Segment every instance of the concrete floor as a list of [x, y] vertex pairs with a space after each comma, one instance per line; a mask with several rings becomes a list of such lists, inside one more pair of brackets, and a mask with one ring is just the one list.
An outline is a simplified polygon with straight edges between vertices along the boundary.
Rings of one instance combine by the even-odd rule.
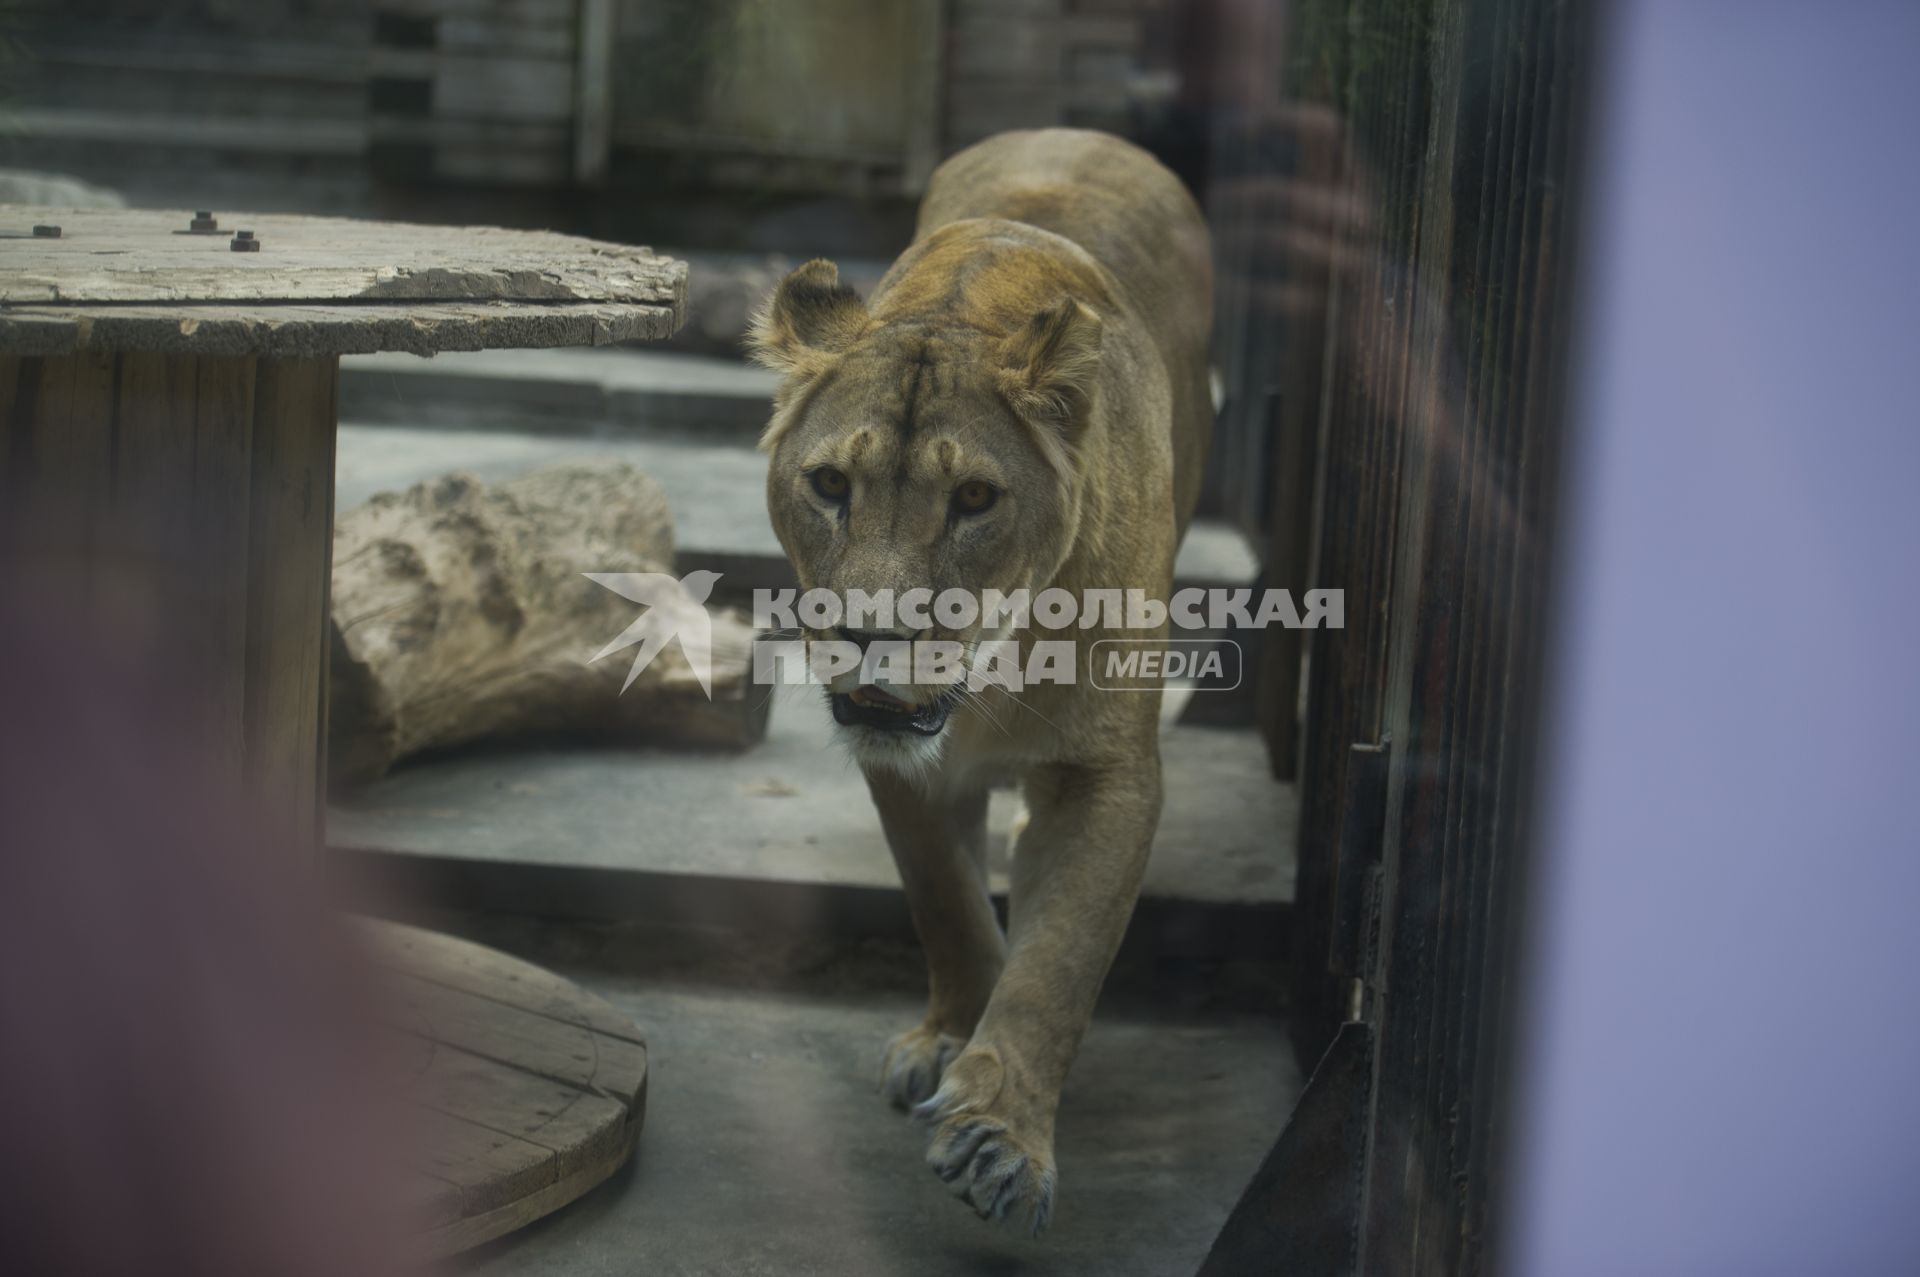
[[[507, 923], [468, 933], [535, 958], [604, 997], [642, 1027], [649, 1044], [649, 1112], [635, 1162], [580, 1202], [455, 1262], [454, 1271], [479, 1275], [685, 1274], [771, 1277], [1046, 1273], [1152, 1277], [1191, 1274], [1280, 1128], [1302, 1085], [1279, 1019], [1220, 1001], [1218, 980], [1207, 978], [1185, 998], [1110, 988], [1069, 1083], [1056, 1132], [1062, 1186], [1052, 1229], [1040, 1240], [977, 1220], [923, 1165], [924, 1133], [874, 1091], [879, 1053], [885, 1038], [919, 1018], [922, 986], [918, 956], [908, 948], [870, 943], [837, 951], [769, 954], [739, 940], [647, 934], [611, 940], [592, 929]], [[1259, 991], [1240, 1002], [1276, 1004]]]

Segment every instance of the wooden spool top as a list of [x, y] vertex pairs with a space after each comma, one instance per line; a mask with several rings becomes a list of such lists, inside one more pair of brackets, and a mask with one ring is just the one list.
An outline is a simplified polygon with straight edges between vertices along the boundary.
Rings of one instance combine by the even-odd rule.
[[392, 1063], [408, 1080], [421, 1146], [402, 1210], [427, 1255], [445, 1255], [488, 1241], [569, 1203], [611, 1175], [631, 1155], [644, 1120], [647, 1085], [647, 1052], [639, 1030], [613, 1007], [542, 968], [470, 942], [410, 927], [367, 919], [361, 932], [386, 976], [392, 1011]]
[[[649, 250], [551, 233], [480, 227], [449, 227], [275, 214], [216, 213], [217, 233], [190, 233], [190, 211], [47, 208], [0, 204], [0, 354], [35, 356], [125, 350], [188, 354], [310, 357], [394, 350], [429, 356], [442, 350], [587, 345], [670, 336], [684, 320], [687, 266]], [[232, 241], [239, 230], [251, 231], [258, 251], [233, 251]], [[34, 226], [58, 226], [59, 238], [36, 237]]]

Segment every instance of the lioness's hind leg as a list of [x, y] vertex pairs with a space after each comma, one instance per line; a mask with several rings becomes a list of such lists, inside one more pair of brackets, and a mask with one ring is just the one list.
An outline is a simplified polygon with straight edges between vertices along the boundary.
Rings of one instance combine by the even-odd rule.
[[983, 791], [952, 800], [927, 795], [908, 780], [877, 771], [868, 780], [928, 964], [929, 1004], [924, 1022], [895, 1037], [886, 1047], [881, 1070], [881, 1091], [893, 1105], [903, 1108], [923, 1101], [934, 1092], [948, 1064], [965, 1045], [989, 999], [1004, 961], [1004, 940], [988, 893], [984, 859], [987, 794]]
[[883, 1057], [880, 1084], [882, 1093], [896, 1108], [907, 1109], [928, 1099], [937, 1088], [948, 1064], [965, 1046], [965, 1040], [926, 1022], [895, 1036], [889, 1041]]

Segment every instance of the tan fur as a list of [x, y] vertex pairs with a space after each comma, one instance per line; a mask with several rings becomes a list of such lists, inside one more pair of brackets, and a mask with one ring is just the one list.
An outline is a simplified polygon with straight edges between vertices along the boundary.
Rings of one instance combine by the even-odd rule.
[[[767, 432], [769, 513], [803, 586], [837, 590], [1140, 589], [1165, 600], [1178, 541], [1193, 510], [1210, 428], [1206, 358], [1211, 299], [1206, 226], [1181, 184], [1144, 152], [1107, 135], [1068, 129], [1003, 134], [950, 158], [932, 177], [913, 243], [863, 305], [826, 261], [809, 262], [782, 283], [755, 324], [758, 357], [786, 374]], [[1021, 633], [1014, 640], [1069, 637], [1080, 645], [1077, 683], [990, 691], [956, 710], [934, 746], [864, 727], [842, 729], [862, 764], [930, 964], [930, 1006], [924, 1023], [893, 1040], [883, 1067], [883, 1090], [934, 1123], [929, 1162], [983, 1213], [1044, 1226], [1054, 1191], [1053, 1121], [1062, 1086], [1137, 895], [1160, 807], [1157, 686], [1102, 692], [1087, 677], [1097, 640], [1165, 636], [1110, 625], [1063, 634]], [[984, 854], [987, 785], [1007, 773], [1020, 777], [1031, 817], [1014, 850], [1009, 932], [1002, 936], [987, 893]], [[950, 493], [971, 479], [999, 488], [999, 503], [975, 520], [949, 516]], [[816, 495], [807, 475], [819, 465], [841, 469], [853, 485], [844, 513]], [[921, 635], [974, 643], [985, 637], [977, 627]]]

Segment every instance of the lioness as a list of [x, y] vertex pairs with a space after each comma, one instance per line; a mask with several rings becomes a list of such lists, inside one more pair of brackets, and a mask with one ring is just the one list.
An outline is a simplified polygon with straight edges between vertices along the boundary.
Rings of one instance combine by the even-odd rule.
[[[1195, 503], [1211, 424], [1206, 363], [1212, 284], [1203, 216], [1177, 179], [1141, 149], [1097, 132], [1051, 129], [1001, 134], [949, 158], [932, 177], [911, 244], [864, 305], [824, 259], [804, 264], [777, 286], [751, 332], [758, 358], [785, 374], [765, 435], [771, 520], [804, 589], [969, 591], [1136, 590], [1166, 600], [1177, 546]], [[1167, 628], [1127, 629], [1107, 610], [1090, 629], [990, 633], [981, 624], [808, 633], [814, 640], [957, 639], [971, 656], [987, 638], [1074, 640], [1075, 681], [983, 689], [838, 677], [828, 688], [834, 720], [864, 773], [901, 876], [929, 968], [930, 1004], [924, 1022], [894, 1038], [883, 1057], [883, 1094], [935, 1125], [927, 1161], [986, 1218], [1023, 1218], [1037, 1234], [1050, 1215], [1056, 1176], [1052, 1140], [1058, 1097], [1139, 891], [1161, 804], [1157, 682], [1101, 691], [1088, 676], [1099, 639], [1163, 639]], [[1030, 817], [1013, 854], [1008, 933], [1003, 937], [988, 892], [984, 856], [988, 784], [1011, 773], [1021, 780]]]

